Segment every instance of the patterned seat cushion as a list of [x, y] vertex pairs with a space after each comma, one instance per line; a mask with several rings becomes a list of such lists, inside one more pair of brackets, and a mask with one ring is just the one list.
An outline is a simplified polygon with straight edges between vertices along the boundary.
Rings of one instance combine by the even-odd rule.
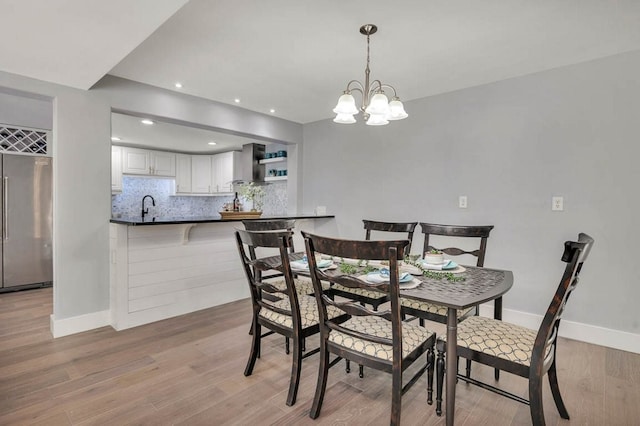
[[[319, 319], [316, 300], [314, 296], [300, 295], [298, 297], [301, 319], [301, 327], [306, 328], [318, 324]], [[293, 328], [292, 316], [284, 315], [268, 309], [262, 308], [260, 311], [259, 316], [288, 328]], [[290, 300], [287, 298], [270, 304], [281, 309], [290, 310]], [[327, 306], [327, 312], [330, 319], [343, 314], [343, 311], [331, 306]]]
[[361, 288], [351, 288], [345, 287], [341, 285], [336, 284], [333, 288], [335, 290], [353, 294], [366, 297], [372, 299], [383, 299], [388, 296], [384, 293], [373, 290], [369, 290]]
[[[378, 358], [385, 360], [392, 361], [393, 357], [392, 350], [392, 346], [372, 342], [351, 336], [333, 329], [329, 335], [329, 341], [349, 349], [354, 350]], [[362, 317], [353, 317], [340, 325], [351, 330], [357, 331], [380, 337], [392, 338], [391, 322], [382, 318], [373, 316], [366, 316]], [[406, 323], [402, 323], [402, 335], [403, 341], [402, 345], [403, 353], [403, 357], [405, 357], [420, 345], [430, 338], [434, 333], [423, 327]]]
[[[297, 294], [309, 295], [314, 294], [314, 290], [313, 285], [310, 279], [306, 278], [295, 278], [294, 282]], [[280, 291], [286, 291], [286, 283], [284, 279], [274, 281], [269, 282]], [[322, 286], [324, 290], [329, 290], [330, 286], [328, 282], [321, 282]]]
[[[402, 298], [401, 296], [400, 301], [402, 306], [426, 312], [443, 316], [447, 316], [448, 307], [444, 306], [430, 303], [407, 298]], [[475, 307], [471, 307], [466, 309], [457, 311], [457, 317], [460, 318], [476, 308]]]
[[537, 331], [495, 319], [477, 316], [473, 316], [460, 323], [457, 330], [458, 344], [460, 346], [527, 366], [530, 366], [531, 358]]

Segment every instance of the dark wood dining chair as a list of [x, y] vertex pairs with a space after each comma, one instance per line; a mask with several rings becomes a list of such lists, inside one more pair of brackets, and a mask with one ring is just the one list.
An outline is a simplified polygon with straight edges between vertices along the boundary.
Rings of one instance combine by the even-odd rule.
[[[342, 358], [392, 374], [391, 402], [391, 425], [400, 425], [402, 396], [427, 370], [427, 403], [432, 404], [433, 364], [434, 358], [433, 347], [436, 335], [423, 327], [402, 322], [399, 302], [398, 261], [402, 259], [409, 240], [383, 241], [358, 241], [327, 238], [303, 232], [320, 319], [320, 363], [318, 379], [310, 417], [316, 419], [320, 414], [326, 389], [329, 368]], [[346, 258], [368, 260], [385, 260], [389, 262], [390, 282], [371, 284], [355, 276], [343, 274], [338, 271], [320, 271], [316, 266], [316, 253]], [[352, 300], [337, 301], [320, 285], [323, 280], [349, 288], [380, 291], [389, 295], [390, 309], [375, 311]], [[403, 372], [413, 363], [425, 356], [425, 363], [403, 387]], [[345, 322], [339, 323], [327, 315], [334, 308], [352, 316]], [[338, 357], [330, 362], [330, 354], [334, 354]]]
[[[403, 252], [410, 253], [414, 232], [418, 222], [386, 222], [370, 220], [363, 220], [365, 232], [365, 240], [371, 240], [373, 230], [376, 236], [380, 233], [401, 233], [406, 234], [409, 243]], [[367, 289], [359, 288], [349, 288], [339, 285], [332, 286], [332, 294], [358, 301], [363, 305], [370, 304], [376, 311], [381, 304], [388, 302], [388, 295], [383, 293]], [[363, 365], [359, 365], [359, 377], [363, 379], [364, 375]], [[348, 374], [350, 371], [350, 364], [348, 360], [345, 367]]]
[[[317, 305], [313, 296], [299, 294], [295, 291], [293, 275], [291, 271], [289, 257], [289, 248], [292, 232], [285, 231], [256, 232], [237, 230], [235, 234], [237, 246], [249, 286], [252, 305], [252, 342], [250, 354], [244, 373], [245, 377], [251, 375], [260, 352], [262, 338], [275, 333], [285, 336], [293, 342], [293, 357], [289, 389], [286, 404], [290, 406], [295, 403], [299, 384], [302, 359], [317, 353], [319, 348], [303, 354], [304, 338], [319, 333], [319, 319]], [[263, 258], [253, 259], [250, 252], [258, 248], [278, 248], [280, 260], [279, 266], [268, 262]], [[275, 269], [282, 273], [286, 284], [284, 290], [277, 288], [270, 283], [262, 280], [262, 272]], [[344, 321], [349, 317], [336, 309], [329, 309], [324, 317], [339, 322]], [[264, 294], [277, 295], [271, 300], [265, 299]], [[262, 334], [262, 326], [271, 331]]]
[[[547, 373], [553, 398], [559, 413], [563, 419], [569, 419], [569, 414], [560, 394], [556, 369], [556, 353], [558, 341], [558, 331], [562, 314], [571, 293], [577, 287], [579, 274], [593, 244], [594, 240], [588, 234], [580, 233], [577, 242], [569, 241], [565, 242], [562, 260], [566, 265], [560, 282], [538, 330], [534, 330], [495, 319], [477, 316], [469, 318], [458, 325], [457, 334], [457, 355], [528, 379], [529, 386], [529, 400], [491, 385], [474, 379], [459, 375], [459, 379], [481, 387], [530, 406], [531, 419], [534, 426], [541, 426], [545, 424], [542, 394], [542, 380]], [[444, 372], [444, 359], [445, 341], [439, 340], [437, 344], [438, 348], [437, 371], [437, 414], [441, 414], [442, 387]]]
[[[295, 227], [296, 219], [267, 219], [265, 220], [245, 220], [242, 222], [246, 230], [251, 231], [289, 231], [291, 234], [288, 244], [288, 250], [291, 254], [295, 252], [293, 237], [293, 231]], [[270, 271], [267, 273], [263, 273], [263, 280], [268, 280], [270, 284], [277, 288], [282, 292], [286, 292], [286, 283], [281, 272], [274, 271]], [[294, 282], [296, 291], [300, 294], [313, 295], [313, 287], [309, 278], [299, 276], [294, 273]], [[285, 350], [286, 354], [290, 354], [290, 342], [288, 337], [285, 337]], [[268, 293], [263, 295], [264, 298], [277, 302], [277, 296]], [[251, 259], [256, 259], [257, 254], [255, 248], [249, 247]], [[302, 346], [304, 352], [305, 348], [305, 341], [303, 339]], [[249, 334], [253, 333], [251, 328]]]
[[[420, 222], [421, 231], [424, 235], [423, 255], [432, 250], [438, 250], [449, 256], [471, 255], [477, 258], [476, 265], [481, 268], [484, 264], [488, 237], [494, 226], [490, 225], [481, 226], [473, 225], [445, 225]], [[406, 298], [401, 298], [403, 315], [408, 315], [419, 319], [422, 326], [426, 320], [447, 324], [447, 307], [431, 303], [418, 301]], [[479, 307], [475, 306], [457, 312], [459, 322], [468, 317], [479, 313]], [[475, 249], [463, 249], [457, 246], [464, 241], [475, 240], [479, 243]], [[501, 298], [494, 301], [497, 318], [501, 318]], [[431, 236], [446, 237], [436, 246]], [[466, 367], [467, 376], [470, 376], [471, 362], [468, 361]], [[496, 378], [500, 374], [496, 371]]]
[[[381, 232], [406, 233], [409, 244], [406, 248], [405, 253], [409, 254], [414, 232], [417, 222], [403, 223], [384, 222], [369, 220], [363, 220], [365, 232], [365, 240], [371, 240], [372, 231]], [[337, 285], [332, 288], [333, 294], [355, 300], [363, 304], [370, 304], [376, 311], [381, 304], [388, 302], [388, 296], [379, 292], [357, 288], [352, 289]]]

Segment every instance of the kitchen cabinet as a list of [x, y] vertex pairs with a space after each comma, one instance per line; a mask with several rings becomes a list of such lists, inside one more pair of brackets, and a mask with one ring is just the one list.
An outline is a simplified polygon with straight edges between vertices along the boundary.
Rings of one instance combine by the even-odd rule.
[[191, 175], [192, 179], [191, 184], [191, 192], [198, 194], [208, 194], [212, 192], [212, 182], [213, 178], [212, 169], [212, 156], [206, 155], [195, 155], [191, 157]]
[[240, 171], [240, 152], [234, 151], [212, 155], [191, 155], [191, 193], [198, 194], [227, 195], [233, 192], [233, 181], [237, 179]]
[[122, 172], [125, 174], [131, 174], [153, 176], [175, 177], [176, 171], [176, 154], [167, 152], [148, 150], [136, 148], [122, 147]]
[[176, 182], [175, 190], [176, 194], [188, 194], [192, 192], [192, 156], [185, 154], [176, 154], [176, 177], [175, 184]]
[[212, 167], [213, 171], [212, 176], [212, 192], [219, 193], [233, 193], [233, 181], [237, 179], [240, 171], [240, 166], [239, 162], [241, 153], [237, 151], [225, 152], [227, 153], [216, 154], [212, 156]]
[[[112, 167], [120, 166], [120, 173], [112, 172], [112, 192], [119, 184], [119, 191], [122, 190], [121, 175], [126, 174], [163, 177], [175, 177], [175, 195], [228, 195], [234, 192], [233, 181], [240, 178], [241, 168], [241, 152], [234, 151], [211, 155], [198, 155], [180, 154], [126, 147], [113, 147], [121, 150], [120, 156], [112, 152]], [[117, 176], [121, 176], [119, 183], [114, 180]], [[121, 161], [116, 163], [116, 155]]]
[[122, 172], [128, 174], [150, 174], [150, 158], [149, 151], [141, 149], [122, 147]]
[[111, 188], [112, 194], [121, 193], [122, 191], [122, 148], [119, 146], [112, 146], [111, 171]]
[[151, 155], [151, 159], [150, 161], [152, 169], [152, 174], [158, 176], [176, 177], [176, 154], [167, 152], [155, 151], [150, 151]]

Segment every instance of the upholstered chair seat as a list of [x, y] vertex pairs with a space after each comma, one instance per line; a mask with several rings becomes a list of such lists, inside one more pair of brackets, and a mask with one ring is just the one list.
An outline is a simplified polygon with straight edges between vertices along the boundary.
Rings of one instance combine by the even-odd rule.
[[[303, 295], [299, 295], [298, 299], [300, 314], [302, 328], [312, 327], [317, 325], [319, 319], [317, 303], [313, 296]], [[267, 320], [287, 328], [293, 328], [293, 321], [291, 316], [282, 314], [264, 307], [259, 311], [259, 316]], [[280, 301], [269, 303], [272, 307], [290, 311], [291, 305], [289, 299], [282, 299]], [[328, 307], [327, 312], [329, 318], [333, 319], [343, 314], [343, 312], [333, 307]]]
[[[346, 348], [350, 350], [354, 350], [367, 355], [389, 361], [393, 360], [393, 348], [389, 345], [377, 343], [351, 336], [336, 330], [332, 330], [329, 334], [328, 339], [329, 341]], [[353, 317], [342, 324], [344, 328], [374, 336], [383, 338], [392, 339], [392, 334], [391, 323], [387, 320], [377, 317], [367, 316], [365, 317]], [[434, 334], [424, 327], [407, 323], [402, 323], [402, 356], [406, 357]]]
[[[538, 331], [499, 320], [477, 316], [472, 316], [458, 325], [458, 345], [482, 353], [524, 365], [529, 367], [531, 360], [531, 356]], [[551, 347], [548, 347], [545, 356], [548, 356]]]

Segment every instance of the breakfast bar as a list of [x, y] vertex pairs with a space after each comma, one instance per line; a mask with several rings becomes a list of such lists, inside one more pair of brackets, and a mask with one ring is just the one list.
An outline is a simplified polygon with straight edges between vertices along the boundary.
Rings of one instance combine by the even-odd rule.
[[[110, 233], [111, 279], [110, 286], [111, 324], [117, 331], [204, 309], [249, 297], [234, 238], [234, 229], [243, 228], [242, 219], [223, 219], [219, 216], [205, 217], [167, 218], [111, 218]], [[335, 222], [333, 215], [289, 215], [263, 217], [259, 219], [296, 219], [296, 231], [303, 230], [311, 232], [335, 233]], [[303, 247], [302, 241], [298, 241], [299, 247]]]

